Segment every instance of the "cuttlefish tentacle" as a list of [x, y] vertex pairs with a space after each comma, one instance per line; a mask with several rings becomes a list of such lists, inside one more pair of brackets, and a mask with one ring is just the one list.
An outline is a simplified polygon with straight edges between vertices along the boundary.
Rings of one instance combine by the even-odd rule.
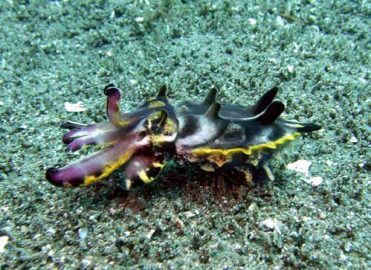
[[106, 177], [118, 168], [128, 162], [135, 152], [142, 147], [148, 147], [150, 143], [148, 138], [138, 138], [138, 134], [133, 134], [121, 140], [115, 144], [97, 153], [71, 164], [58, 169], [56, 168], [51, 168], [47, 170], [46, 177], [48, 181], [57, 186], [71, 187], [82, 186], [86, 186], [94, 183], [105, 177]]
[[90, 125], [86, 125], [80, 128], [77, 128], [73, 129], [65, 134], [62, 139], [65, 144], [68, 144], [73, 141], [80, 138], [95, 136], [99, 136], [103, 134], [108, 133], [114, 132], [118, 130], [119, 129], [112, 124], [113, 123], [107, 122], [102, 122], [104, 123], [92, 124]]
[[106, 109], [107, 115], [109, 119], [112, 124], [118, 127], [123, 127], [131, 123], [130, 119], [128, 119], [122, 115], [120, 110], [119, 103], [121, 96], [120, 90], [112, 85], [108, 85], [104, 90], [104, 92], [107, 97]]
[[107, 101], [106, 108], [109, 121], [91, 125], [85, 125], [69, 122], [64, 124], [63, 127], [72, 129], [63, 136], [63, 142], [68, 145], [66, 150], [72, 152], [81, 149], [84, 145], [105, 144], [110, 144], [121, 138], [119, 137], [125, 136], [135, 128], [140, 121], [140, 118], [134, 114], [121, 114], [119, 106], [120, 96], [121, 98], [120, 90], [109, 84], [104, 91], [107, 96]]
[[67, 121], [61, 124], [61, 128], [69, 129], [70, 130], [80, 128], [82, 128], [88, 125], [76, 122], [71, 121]]
[[125, 166], [124, 172], [125, 178], [124, 186], [123, 187], [127, 190], [129, 190], [133, 184], [142, 182], [147, 184], [155, 180], [161, 172], [164, 167], [166, 162], [164, 159], [163, 155], [156, 154], [149, 152], [147, 153], [135, 154], [131, 159]]
[[116, 127], [111, 122], [107, 122], [97, 124], [84, 126], [85, 127], [75, 129], [70, 131], [63, 136], [63, 141], [67, 146], [67, 151], [72, 152], [76, 151], [82, 148], [83, 146], [88, 145], [104, 144], [107, 145], [111, 144], [120, 139], [121, 137], [126, 136], [134, 129], [134, 126], [128, 126], [121, 128]]

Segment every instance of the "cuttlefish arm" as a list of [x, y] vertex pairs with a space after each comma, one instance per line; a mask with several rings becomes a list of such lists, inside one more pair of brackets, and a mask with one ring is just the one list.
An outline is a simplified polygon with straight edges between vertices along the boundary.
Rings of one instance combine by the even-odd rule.
[[71, 122], [62, 123], [63, 128], [72, 129], [63, 136], [63, 141], [67, 146], [67, 151], [72, 152], [80, 149], [86, 145], [90, 145], [103, 144], [108, 145], [120, 140], [120, 138], [133, 131], [141, 121], [149, 112], [143, 112], [143, 110], [138, 110], [131, 113], [121, 113], [119, 106], [119, 103], [121, 96], [119, 89], [110, 85], [105, 88], [104, 92], [107, 97], [106, 106], [106, 111], [109, 121], [100, 123], [87, 125]]
[[122, 166], [129, 161], [137, 150], [148, 147], [150, 144], [148, 137], [140, 138], [138, 134], [134, 133], [127, 137], [93, 155], [86, 157], [81, 160], [61, 168], [49, 168], [46, 173], [46, 177], [48, 181], [57, 186], [70, 187], [87, 186], [96, 182], [112, 173], [115, 170]]
[[57, 186], [72, 187], [89, 185], [96, 182], [105, 177], [121, 166], [128, 162], [137, 151], [141, 149], [150, 147], [150, 138], [143, 133], [143, 123], [145, 116], [149, 114], [150, 110], [139, 110], [126, 114], [121, 113], [119, 103], [121, 95], [119, 89], [112, 86], [107, 86], [104, 91], [107, 97], [106, 110], [109, 121], [95, 124], [87, 125], [70, 122], [65, 123], [61, 126], [71, 130], [64, 135], [63, 141], [67, 146], [67, 151], [72, 152], [78, 150], [87, 145], [99, 145], [106, 148], [97, 153], [91, 155], [69, 165], [59, 168], [49, 168], [46, 172], [46, 177], [48, 181]]
[[146, 152], [142, 152], [134, 155], [129, 162], [125, 165], [124, 170], [125, 179], [123, 185], [124, 189], [128, 190], [134, 185], [138, 183], [143, 183], [147, 184], [155, 180], [160, 174], [166, 163], [164, 156], [158, 153], [154, 153], [151, 151]]
[[67, 146], [67, 151], [72, 152], [76, 151], [80, 149], [86, 145], [98, 145], [103, 144], [107, 145], [111, 144], [119, 139], [122, 135], [130, 132], [130, 129], [126, 128], [119, 129], [110, 122], [102, 122], [104, 123], [93, 124], [74, 129], [66, 133], [63, 137], [63, 141]]

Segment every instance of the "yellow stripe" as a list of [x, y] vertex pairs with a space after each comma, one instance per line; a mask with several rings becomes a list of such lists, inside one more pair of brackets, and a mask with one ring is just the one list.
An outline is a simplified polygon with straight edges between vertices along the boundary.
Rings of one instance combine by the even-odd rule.
[[152, 178], [148, 177], [148, 176], [144, 170], [140, 170], [138, 173], [138, 175], [143, 182], [147, 184], [148, 183], [153, 181], [154, 179], [151, 177]]
[[106, 164], [103, 169], [102, 173], [98, 176], [90, 175], [85, 176], [84, 179], [83, 186], [87, 186], [92, 184], [98, 181], [103, 178], [107, 177], [109, 175], [115, 170], [119, 167], [126, 163], [132, 156], [134, 152], [133, 148], [131, 151], [130, 149], [126, 151], [124, 155], [119, 158], [116, 162], [110, 164]]
[[165, 105], [165, 103], [159, 100], [152, 100], [154, 101], [149, 101], [148, 109], [149, 108], [153, 108], [164, 107]]
[[212, 155], [218, 155], [230, 157], [236, 154], [242, 153], [246, 155], [250, 155], [254, 152], [260, 150], [266, 149], [267, 148], [271, 149], [275, 149], [279, 146], [284, 144], [289, 141], [295, 140], [296, 137], [300, 136], [300, 133], [296, 132], [295, 133], [286, 135], [274, 141], [269, 141], [265, 143], [251, 146], [244, 148], [239, 147], [237, 148], [231, 148], [227, 149], [217, 148], [203, 147], [192, 150], [192, 154], [195, 156]]
[[163, 163], [158, 162], [154, 162], [152, 163], [153, 167], [158, 168], [163, 168], [165, 164]]
[[118, 111], [115, 115], [115, 120], [117, 125], [121, 127], [127, 126], [130, 122], [131, 121], [126, 120], [121, 118], [121, 113]]

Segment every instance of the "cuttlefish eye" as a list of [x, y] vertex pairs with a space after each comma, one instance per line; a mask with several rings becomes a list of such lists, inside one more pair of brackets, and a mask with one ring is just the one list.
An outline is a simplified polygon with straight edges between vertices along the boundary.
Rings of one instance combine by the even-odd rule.
[[164, 143], [173, 142], [177, 135], [177, 122], [170, 118], [165, 110], [159, 110], [161, 111], [156, 111], [150, 114], [146, 120], [145, 126], [147, 131], [150, 136], [152, 142], [156, 145], [160, 145]]
[[166, 119], [167, 116], [165, 111], [161, 110], [162, 111], [155, 111], [148, 116], [146, 120], [144, 125], [146, 129], [149, 134], [157, 134], [162, 133], [162, 130], [165, 123]]

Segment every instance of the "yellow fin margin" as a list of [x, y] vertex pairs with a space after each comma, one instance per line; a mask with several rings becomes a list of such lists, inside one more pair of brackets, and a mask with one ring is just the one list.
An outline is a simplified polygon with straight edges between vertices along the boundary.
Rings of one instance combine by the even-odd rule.
[[301, 134], [298, 132], [293, 132], [295, 133], [285, 135], [274, 141], [270, 141], [262, 144], [254, 145], [244, 148], [239, 147], [226, 149], [218, 148], [202, 147], [192, 150], [192, 155], [196, 157], [201, 156], [209, 155], [216, 156], [226, 156], [227, 160], [231, 159], [234, 154], [242, 153], [246, 155], [250, 155], [254, 152], [265, 149], [275, 149], [279, 146], [291, 141], [295, 140]]

